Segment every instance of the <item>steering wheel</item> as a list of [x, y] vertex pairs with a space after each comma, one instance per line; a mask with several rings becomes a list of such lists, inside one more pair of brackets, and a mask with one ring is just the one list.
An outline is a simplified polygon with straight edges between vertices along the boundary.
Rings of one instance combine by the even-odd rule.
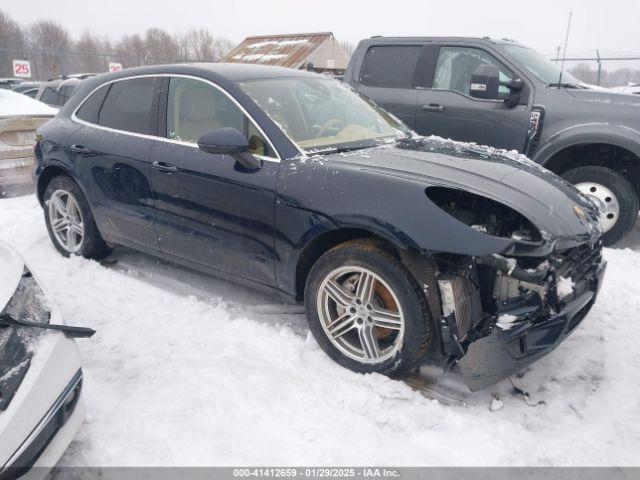
[[344, 130], [344, 125], [342, 121], [340, 119], [336, 118], [332, 118], [320, 128], [315, 138], [322, 138], [326, 133], [329, 129], [339, 127], [340, 132], [343, 128]]

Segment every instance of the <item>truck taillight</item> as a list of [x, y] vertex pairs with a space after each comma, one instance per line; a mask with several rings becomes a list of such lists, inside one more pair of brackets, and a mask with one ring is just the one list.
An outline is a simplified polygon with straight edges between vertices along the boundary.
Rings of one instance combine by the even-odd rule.
[[543, 107], [538, 106], [534, 106], [531, 112], [527, 136], [527, 141], [524, 152], [527, 156], [531, 156], [535, 151], [538, 145], [542, 130], [545, 112]]

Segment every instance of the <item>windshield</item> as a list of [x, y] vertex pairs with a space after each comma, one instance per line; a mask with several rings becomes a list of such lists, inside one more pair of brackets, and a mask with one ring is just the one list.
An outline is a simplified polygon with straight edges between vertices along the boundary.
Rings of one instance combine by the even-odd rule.
[[[529, 48], [517, 45], [501, 45], [502, 49], [533, 74], [548, 85], [557, 84], [560, 79], [560, 66], [533, 50]], [[562, 83], [581, 85], [581, 82], [565, 70], [562, 72]]]
[[240, 87], [270, 116], [303, 151], [333, 150], [344, 150], [374, 146], [384, 142], [408, 135], [408, 130], [396, 119], [366, 100], [338, 81], [327, 78], [278, 78], [254, 80], [240, 83]]

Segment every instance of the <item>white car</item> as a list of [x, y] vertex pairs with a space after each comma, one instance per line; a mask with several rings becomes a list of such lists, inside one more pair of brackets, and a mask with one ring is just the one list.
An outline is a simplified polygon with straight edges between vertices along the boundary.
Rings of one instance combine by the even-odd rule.
[[78, 349], [73, 337], [90, 336], [93, 330], [65, 326], [59, 312], [48, 300], [39, 284], [19, 254], [0, 241], [0, 479], [16, 478], [23, 475], [29, 478], [45, 477], [49, 468], [54, 466], [77, 432], [83, 420], [84, 414], [80, 403], [83, 377]]
[[35, 141], [35, 130], [45, 122], [55, 116], [57, 110], [43, 103], [16, 92], [8, 90], [0, 90], [0, 197], [32, 193], [34, 189], [30, 175], [31, 168], [33, 164], [33, 145]]

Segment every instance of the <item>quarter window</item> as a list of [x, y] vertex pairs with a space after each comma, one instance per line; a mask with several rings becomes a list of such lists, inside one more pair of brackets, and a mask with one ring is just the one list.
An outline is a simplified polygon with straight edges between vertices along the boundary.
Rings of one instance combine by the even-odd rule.
[[361, 73], [361, 84], [370, 86], [398, 88], [412, 88], [414, 75], [420, 54], [421, 50], [421, 46], [377, 46], [369, 48], [366, 54]]
[[170, 79], [167, 109], [167, 138], [192, 143], [196, 143], [203, 134], [219, 128], [228, 127], [233, 127], [244, 133], [248, 139], [252, 154], [270, 157], [277, 157], [268, 143], [249, 119], [230, 98], [218, 89], [204, 82], [189, 78], [175, 77]]
[[98, 113], [97, 123], [102, 126], [130, 132], [150, 135], [155, 134], [154, 119], [154, 103], [157, 79], [152, 77], [146, 77], [120, 81], [112, 83], [108, 93]]
[[84, 102], [79, 109], [76, 114], [77, 117], [85, 121], [92, 123], [97, 123], [98, 119], [98, 115], [106, 95], [108, 93], [110, 85], [105, 85], [96, 91], [87, 99]]
[[[499, 67], [499, 76], [501, 82], [506, 82], [513, 79], [513, 73], [494, 57], [483, 50], [477, 48], [463, 47], [442, 47], [438, 57], [433, 84], [433, 89], [441, 89], [457, 91], [469, 96], [471, 77], [478, 66], [483, 65], [490, 65]], [[509, 88], [500, 85], [499, 92], [501, 96], [505, 96], [509, 94]]]

